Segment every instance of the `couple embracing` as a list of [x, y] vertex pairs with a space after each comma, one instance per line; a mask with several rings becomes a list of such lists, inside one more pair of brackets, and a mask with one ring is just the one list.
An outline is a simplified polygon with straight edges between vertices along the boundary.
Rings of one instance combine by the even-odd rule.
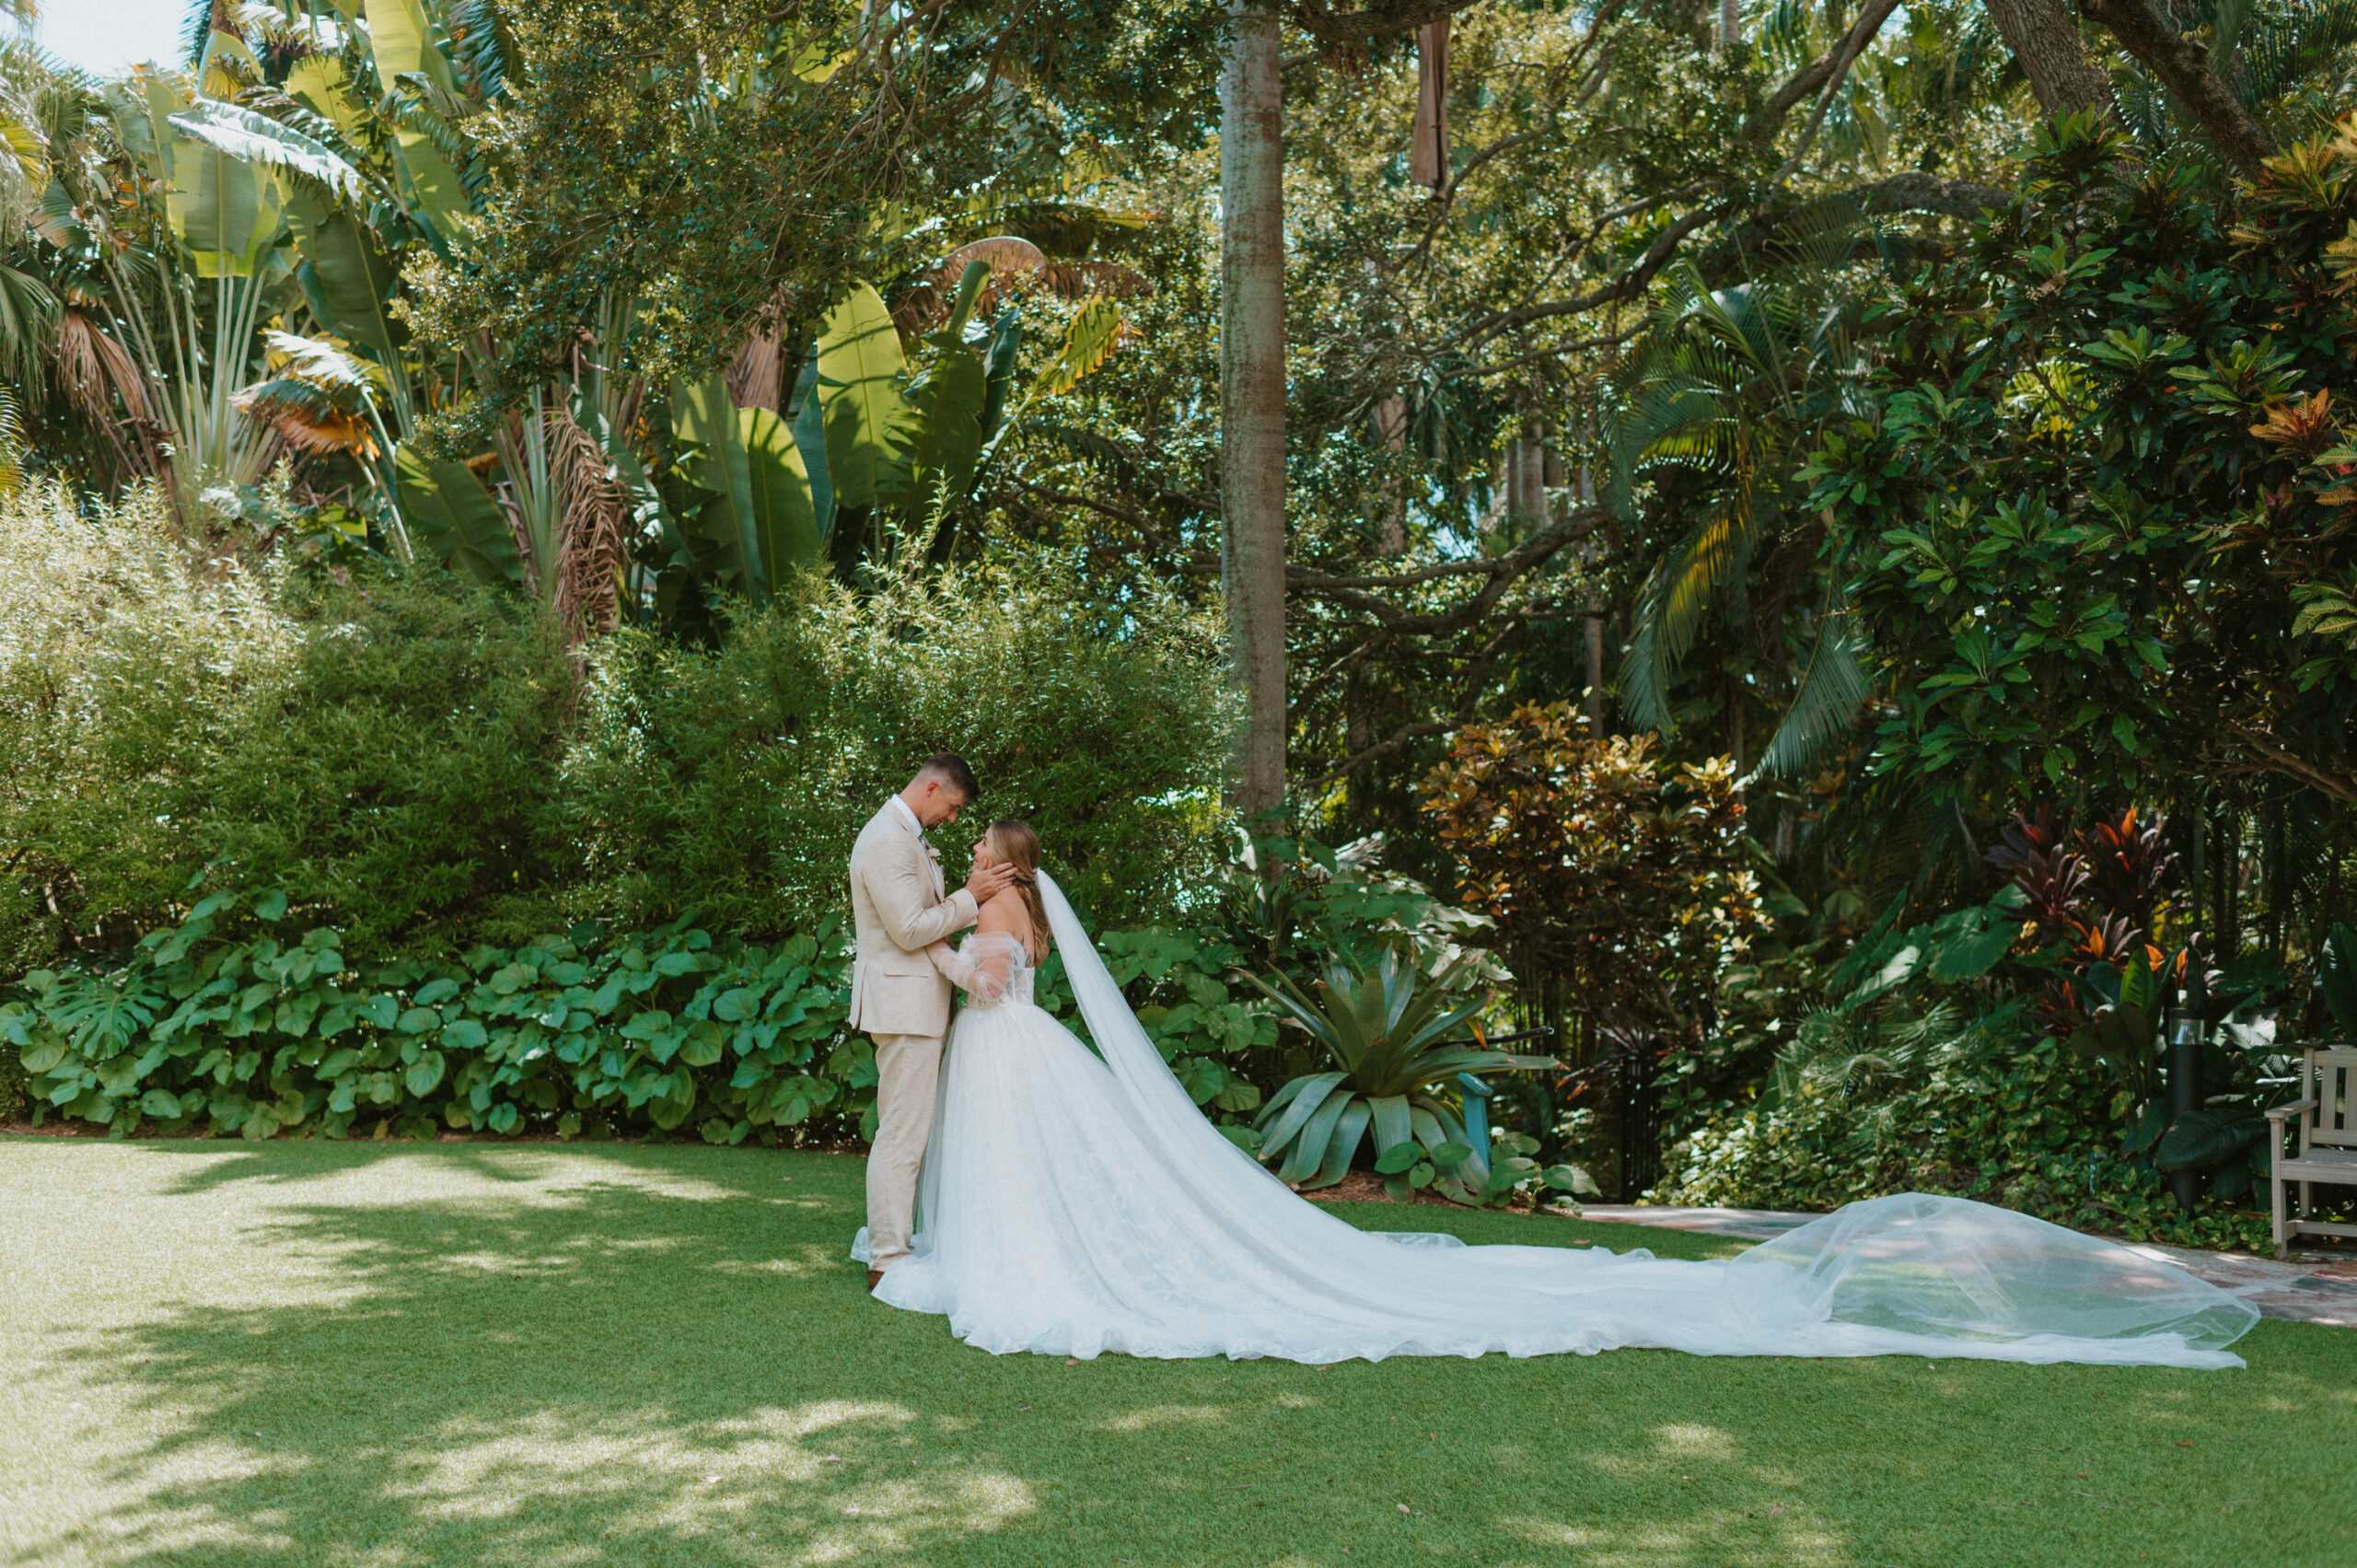
[[[849, 865], [857, 946], [850, 1022], [875, 1040], [879, 1115], [867, 1173], [867, 1225], [853, 1242], [876, 1297], [896, 1307], [946, 1316], [958, 1338], [993, 1353], [1283, 1358], [1311, 1363], [1404, 1354], [1542, 1354], [1645, 1346], [1717, 1354], [1917, 1355], [2215, 1367], [2242, 1365], [2227, 1348], [2258, 1317], [2249, 1305], [2179, 1270], [2026, 1215], [1956, 1198], [1911, 1192], [1853, 1203], [1729, 1260], [1693, 1262], [1552, 1245], [1468, 1247], [1448, 1234], [1364, 1232], [1295, 1195], [1209, 1122], [1172, 1074], [1041, 861], [1039, 838], [1022, 821], [998, 820], [981, 836], [965, 885], [948, 892], [925, 831], [955, 820], [981, 793], [965, 761], [934, 755], [859, 834]], [[1060, 950], [1088, 1045], [1033, 1002], [1032, 976], [1051, 947]]]

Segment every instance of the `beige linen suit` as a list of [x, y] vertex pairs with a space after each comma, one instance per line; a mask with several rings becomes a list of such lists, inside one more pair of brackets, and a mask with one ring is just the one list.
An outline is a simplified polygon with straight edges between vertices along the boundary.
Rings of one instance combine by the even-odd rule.
[[855, 956], [848, 1023], [869, 1033], [875, 1043], [877, 1071], [877, 1127], [865, 1171], [870, 1267], [884, 1270], [908, 1252], [918, 1173], [932, 1130], [943, 1041], [949, 1022], [953, 987], [926, 954], [926, 947], [977, 921], [976, 902], [964, 887], [945, 898], [941, 873], [909, 810], [896, 798], [888, 800], [858, 836], [850, 859], [850, 885], [855, 930]]

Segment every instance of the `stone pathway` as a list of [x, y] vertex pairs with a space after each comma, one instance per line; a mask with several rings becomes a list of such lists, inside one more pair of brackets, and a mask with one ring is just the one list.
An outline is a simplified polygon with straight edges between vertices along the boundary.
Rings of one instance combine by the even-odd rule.
[[[2253, 1304], [2267, 1317], [2357, 1329], [2357, 1260], [2308, 1253], [2289, 1263], [2242, 1253], [2220, 1253], [2150, 1244], [2122, 1243], [2129, 1250], [2155, 1260], [2172, 1263]], [[1724, 1208], [1585, 1204], [1584, 1216], [1592, 1220], [1730, 1236], [1756, 1241], [1769, 1240], [1819, 1216], [1804, 1213]]]

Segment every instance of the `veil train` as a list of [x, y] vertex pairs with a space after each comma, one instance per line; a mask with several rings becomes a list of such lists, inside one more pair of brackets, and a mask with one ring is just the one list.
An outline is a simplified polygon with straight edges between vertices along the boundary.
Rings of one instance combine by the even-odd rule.
[[887, 1272], [876, 1294], [896, 1307], [947, 1314], [958, 1335], [985, 1349], [1073, 1354], [1272, 1356], [1316, 1363], [1399, 1354], [1543, 1354], [1643, 1345], [1707, 1354], [1887, 1355], [2211, 1367], [2243, 1365], [2229, 1348], [2258, 1317], [2251, 1306], [2178, 1269], [2026, 1215], [1958, 1198], [1911, 1192], [1852, 1204], [1725, 1261], [1693, 1262], [1549, 1246], [1463, 1246], [1447, 1237], [1362, 1232], [1293, 1192], [1205, 1120], [1144, 1033], [1060, 888], [1043, 872], [1039, 889], [1095, 1055], [1050, 1016], [1022, 1002], [961, 1010], [949, 1051], [912, 1254]]

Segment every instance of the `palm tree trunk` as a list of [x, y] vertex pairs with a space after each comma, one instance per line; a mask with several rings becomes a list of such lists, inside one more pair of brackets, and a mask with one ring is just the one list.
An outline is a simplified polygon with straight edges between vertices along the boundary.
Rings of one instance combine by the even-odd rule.
[[1283, 802], [1287, 739], [1285, 618], [1285, 345], [1282, 163], [1282, 104], [1275, 17], [1235, 0], [1232, 45], [1221, 78], [1221, 148], [1222, 574], [1233, 672], [1246, 703], [1247, 725], [1237, 765], [1234, 802], [1247, 815], [1276, 808]]

